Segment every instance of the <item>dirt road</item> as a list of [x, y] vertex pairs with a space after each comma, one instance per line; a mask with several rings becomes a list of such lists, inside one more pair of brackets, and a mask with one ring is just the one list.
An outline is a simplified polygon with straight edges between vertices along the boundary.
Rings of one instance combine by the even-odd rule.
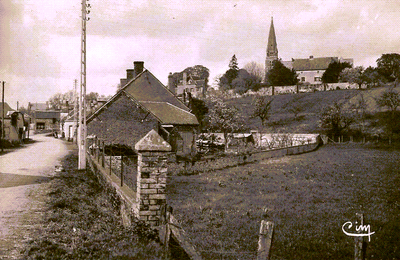
[[21, 247], [24, 242], [29, 240], [33, 230], [39, 225], [46, 199], [46, 194], [49, 187], [50, 177], [55, 174], [54, 168], [68, 152], [68, 147], [64, 141], [42, 135], [36, 135], [31, 138], [36, 142], [25, 147], [0, 156], [0, 259], [19, 259]]

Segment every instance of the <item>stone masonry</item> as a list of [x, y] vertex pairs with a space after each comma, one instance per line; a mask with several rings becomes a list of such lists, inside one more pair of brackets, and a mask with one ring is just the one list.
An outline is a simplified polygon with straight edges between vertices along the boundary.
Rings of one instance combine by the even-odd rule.
[[138, 164], [137, 187], [137, 193], [136, 198], [137, 202], [140, 206], [139, 211], [139, 218], [154, 226], [160, 225], [165, 215], [166, 197], [167, 169], [167, 165], [168, 155], [171, 151], [171, 147], [159, 134], [152, 129], [150, 132], [137, 143], [136, 143], [135, 148], [138, 152]]

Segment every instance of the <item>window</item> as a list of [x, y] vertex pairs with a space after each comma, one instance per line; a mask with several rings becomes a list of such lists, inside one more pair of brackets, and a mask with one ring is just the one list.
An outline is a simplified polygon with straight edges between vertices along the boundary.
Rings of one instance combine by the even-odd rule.
[[45, 129], [45, 123], [41, 122], [39, 122], [36, 124], [36, 128], [39, 129]]
[[305, 82], [305, 77], [301, 77], [301, 82]]
[[320, 82], [321, 81], [321, 77], [314, 77], [314, 81], [316, 82]]

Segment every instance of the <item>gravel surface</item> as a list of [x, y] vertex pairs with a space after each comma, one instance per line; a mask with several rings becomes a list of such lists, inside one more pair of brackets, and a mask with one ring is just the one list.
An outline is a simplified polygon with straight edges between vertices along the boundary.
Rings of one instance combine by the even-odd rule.
[[31, 138], [36, 142], [0, 156], [0, 259], [16, 259], [20, 258], [20, 251], [24, 242], [30, 239], [32, 232], [40, 224], [46, 199], [46, 194], [48, 190], [50, 177], [55, 174], [55, 165], [58, 165], [61, 159], [68, 154], [68, 150], [72, 148], [64, 141], [43, 135], [36, 135]]

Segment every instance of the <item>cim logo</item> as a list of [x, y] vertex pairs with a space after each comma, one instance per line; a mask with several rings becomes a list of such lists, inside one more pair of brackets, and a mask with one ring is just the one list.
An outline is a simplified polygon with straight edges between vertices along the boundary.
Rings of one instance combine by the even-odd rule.
[[357, 226], [358, 222], [356, 222], [353, 230], [353, 224], [350, 220], [342, 225], [342, 231], [348, 236], [360, 237], [364, 237], [367, 236], [370, 243], [371, 236], [376, 232], [371, 232], [371, 228], [369, 224], [367, 225], [362, 225], [364, 224], [358, 225]]

